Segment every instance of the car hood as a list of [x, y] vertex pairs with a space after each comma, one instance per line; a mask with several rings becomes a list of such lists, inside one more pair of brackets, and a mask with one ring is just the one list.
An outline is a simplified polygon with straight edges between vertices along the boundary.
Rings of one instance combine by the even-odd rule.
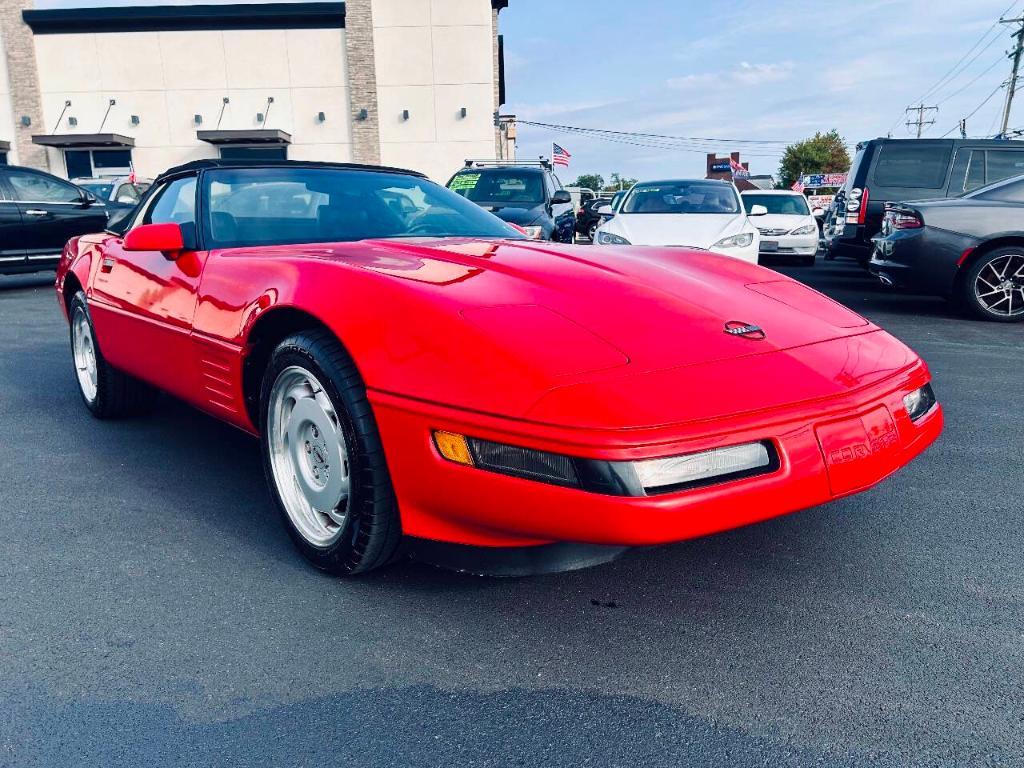
[[766, 214], [761, 216], [751, 217], [750, 221], [754, 226], [760, 230], [770, 229], [773, 230], [784, 230], [788, 232], [803, 225], [812, 224], [816, 225], [816, 221], [813, 216], [809, 215], [779, 214]]
[[[645, 421], [678, 420], [697, 413], [707, 399], [694, 393], [706, 368], [724, 365], [734, 373], [730, 385], [745, 406], [779, 400], [791, 385], [806, 393], [807, 381], [769, 383], [743, 375], [744, 360], [781, 354], [831, 340], [858, 336], [878, 331], [867, 320], [804, 285], [758, 266], [710, 253], [673, 248], [588, 247], [520, 241], [427, 239], [367, 241], [316, 247], [307, 257], [335, 261], [387, 282], [380, 289], [355, 289], [360, 297], [373, 295], [372, 307], [387, 306], [387, 313], [371, 312], [372, 320], [361, 321], [380, 342], [354, 356], [367, 358], [368, 383], [392, 392], [506, 416], [580, 425], [597, 416], [568, 408], [535, 410], [550, 391], [624, 375], [640, 382], [617, 393], [617, 403], [606, 403], [602, 424], [618, 428], [630, 426], [631, 413], [646, 411]], [[648, 376], [667, 376], [678, 383], [678, 393], [652, 412], [642, 382]], [[792, 366], [792, 376], [805, 375], [833, 393], [854, 383], [830, 368], [815, 372], [811, 362]], [[726, 332], [733, 325], [755, 325], [764, 330], [744, 336]], [[727, 387], [719, 380], [713, 400], [728, 407]], [[871, 357], [852, 352], [862, 365]]]
[[605, 230], [622, 236], [635, 245], [688, 246], [708, 249], [719, 240], [742, 231], [746, 228], [747, 217], [743, 214], [623, 214], [619, 213], [605, 226]]
[[539, 205], [531, 207], [481, 205], [484, 209], [489, 211], [503, 220], [521, 226], [525, 226], [533, 224], [544, 212], [544, 206], [540, 203]]

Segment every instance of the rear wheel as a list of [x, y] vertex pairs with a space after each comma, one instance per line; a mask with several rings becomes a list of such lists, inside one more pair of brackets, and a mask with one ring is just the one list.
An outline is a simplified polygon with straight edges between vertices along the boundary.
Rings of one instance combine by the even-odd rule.
[[587, 234], [588, 239], [593, 242], [596, 236], [596, 232], [598, 227], [598, 222], [594, 222], [588, 227]]
[[153, 409], [157, 395], [156, 390], [135, 378], [113, 368], [107, 363], [101, 352], [84, 293], [80, 290], [73, 297], [69, 305], [70, 333], [72, 359], [80, 394], [87, 408], [97, 418], [108, 419], [143, 414]]
[[381, 442], [362, 380], [350, 357], [332, 335], [325, 331], [306, 331], [287, 338], [276, 347], [264, 376], [261, 394], [261, 438], [266, 476], [294, 545], [318, 568], [339, 575], [357, 574], [381, 566], [394, 557], [400, 540], [400, 522]]
[[981, 256], [968, 270], [961, 284], [961, 301], [973, 314], [984, 319], [1000, 322], [1024, 322], [1024, 248], [1008, 247], [994, 250]]

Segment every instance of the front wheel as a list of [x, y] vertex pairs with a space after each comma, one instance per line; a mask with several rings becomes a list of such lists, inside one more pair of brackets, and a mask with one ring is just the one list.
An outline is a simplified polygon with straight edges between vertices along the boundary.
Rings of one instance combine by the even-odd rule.
[[157, 397], [157, 391], [141, 381], [111, 367], [102, 355], [84, 292], [79, 291], [71, 299], [68, 309], [72, 358], [79, 391], [84, 403], [92, 415], [101, 419], [110, 419], [142, 414], [152, 410]]
[[593, 223], [588, 227], [587, 234], [588, 239], [592, 242], [595, 240], [598, 223]]
[[399, 517], [379, 435], [362, 380], [347, 352], [328, 331], [308, 331], [287, 338], [276, 347], [263, 379], [261, 394], [261, 439], [266, 477], [293, 543], [316, 567], [339, 576], [369, 571], [386, 563], [395, 555], [400, 538]]
[[969, 268], [961, 284], [961, 298], [963, 303], [972, 313], [981, 318], [999, 322], [1024, 322], [1024, 249], [1008, 247], [996, 249], [983, 255]]

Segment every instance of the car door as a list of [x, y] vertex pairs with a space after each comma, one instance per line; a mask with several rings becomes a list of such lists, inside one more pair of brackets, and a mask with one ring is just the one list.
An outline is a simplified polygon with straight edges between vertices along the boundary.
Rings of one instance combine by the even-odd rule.
[[103, 206], [84, 197], [81, 189], [67, 182], [45, 173], [18, 168], [6, 170], [5, 176], [21, 215], [23, 230], [23, 244], [28, 262], [56, 262], [66, 242], [75, 236], [103, 231], [107, 222], [107, 212]]
[[101, 245], [99, 264], [94, 266], [90, 305], [101, 351], [114, 366], [186, 399], [193, 399], [197, 380], [195, 357], [190, 337], [197, 300], [198, 285], [208, 252], [195, 250], [197, 179], [193, 174], [169, 181], [156, 190], [135, 215], [130, 227], [156, 223], [178, 223], [182, 228], [187, 248], [180, 253], [166, 255], [157, 251], [125, 251], [122, 238], [111, 235]]
[[0, 170], [0, 273], [7, 271], [17, 271], [24, 267], [26, 260], [23, 240], [24, 236], [21, 214], [17, 204], [13, 200], [10, 190], [4, 179], [6, 172]]

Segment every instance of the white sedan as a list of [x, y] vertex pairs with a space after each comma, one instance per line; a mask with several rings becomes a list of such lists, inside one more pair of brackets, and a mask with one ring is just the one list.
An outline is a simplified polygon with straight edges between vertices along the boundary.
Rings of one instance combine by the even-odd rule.
[[812, 214], [805, 196], [797, 192], [786, 190], [751, 190], [742, 192], [743, 204], [748, 212], [756, 208], [764, 208], [768, 212], [756, 221], [760, 234], [760, 254], [796, 256], [804, 265], [814, 265], [819, 243], [819, 230], [816, 218]]
[[[735, 186], [727, 181], [701, 179], [676, 179], [672, 180], [641, 182], [632, 187], [611, 219], [601, 224], [596, 233], [595, 245], [634, 245], [698, 247], [754, 263], [758, 260], [759, 232], [747, 217], [763, 215], [766, 211], [762, 206], [754, 206], [749, 213], [744, 209]], [[601, 208], [598, 213], [612, 213]]]

